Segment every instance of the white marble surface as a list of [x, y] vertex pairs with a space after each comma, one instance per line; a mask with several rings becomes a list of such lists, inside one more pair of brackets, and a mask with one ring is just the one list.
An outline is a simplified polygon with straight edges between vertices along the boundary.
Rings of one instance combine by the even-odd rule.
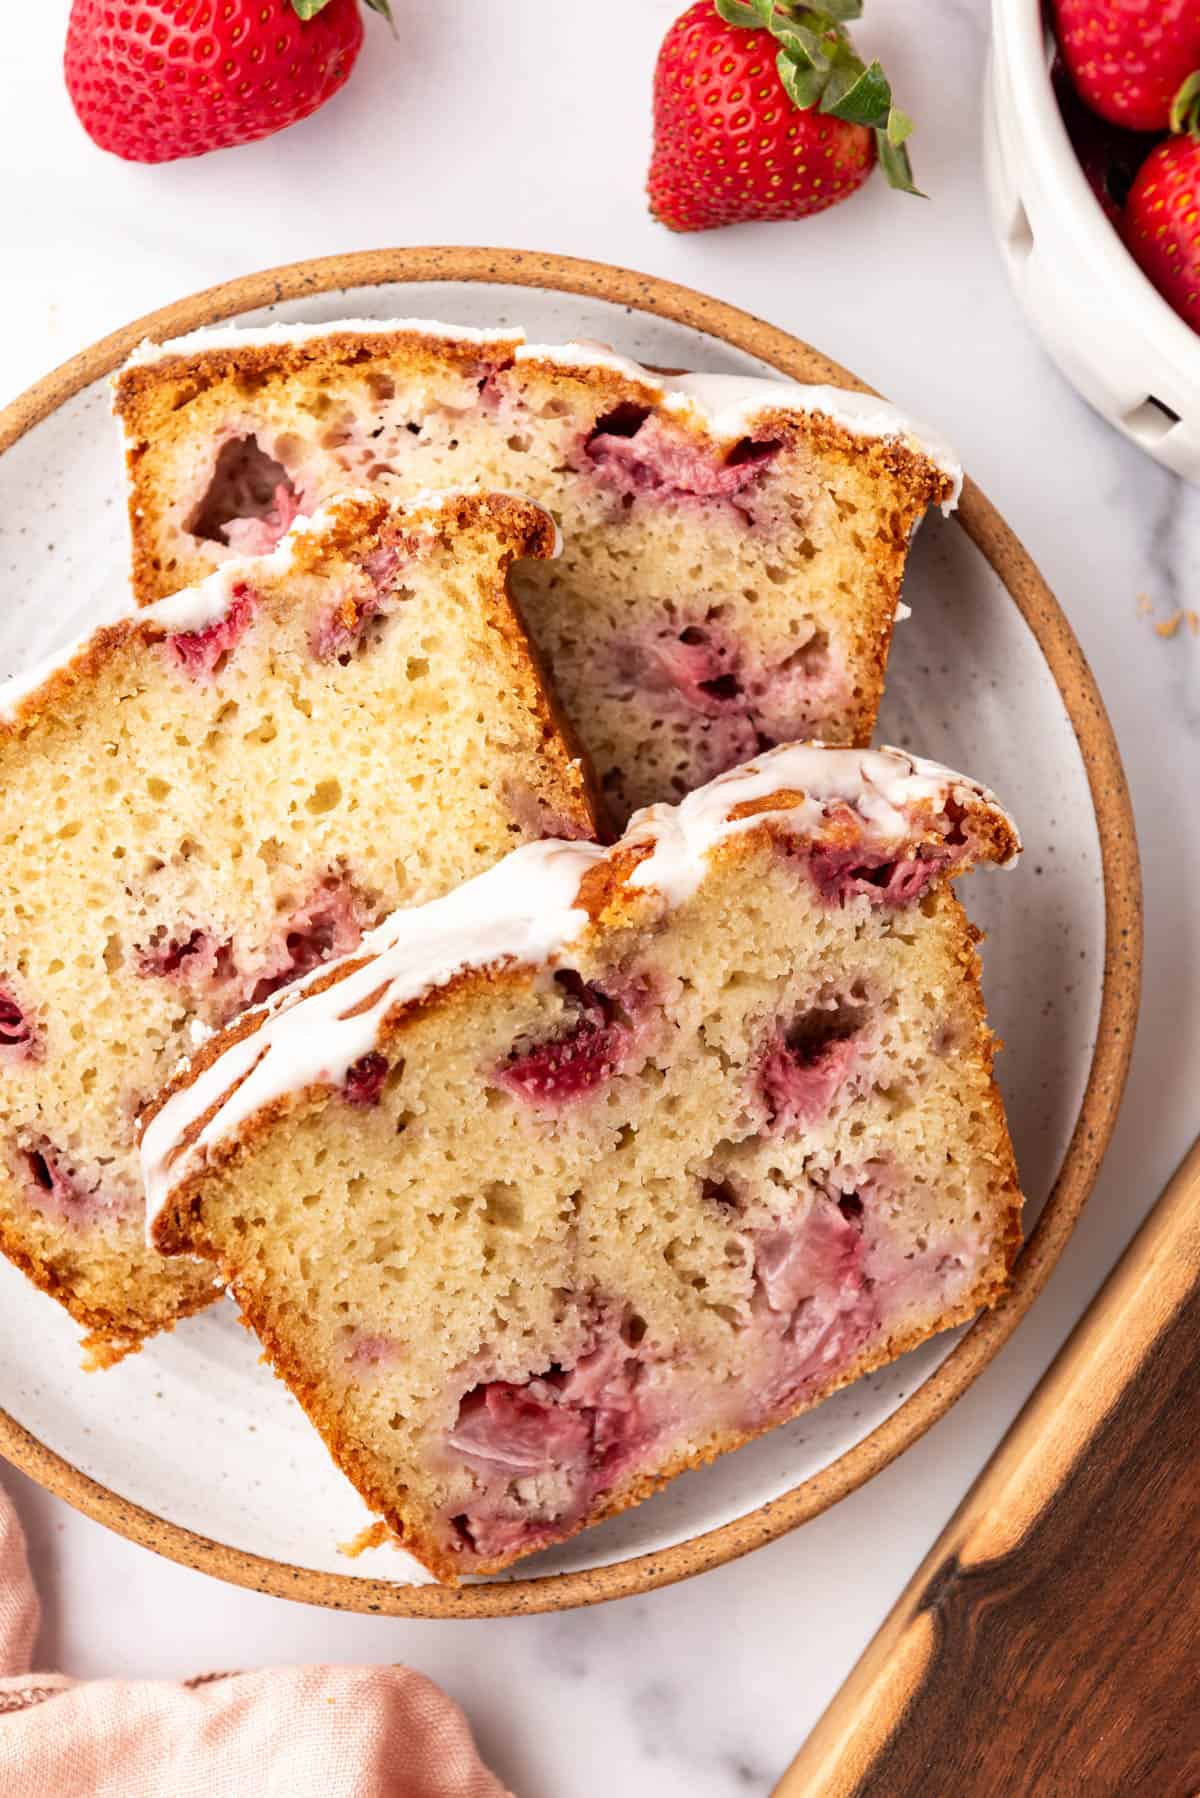
[[0, 77], [0, 401], [105, 330], [198, 286], [278, 261], [388, 243], [487, 241], [609, 259], [700, 286], [807, 336], [943, 429], [1026, 542], [1065, 604], [1101, 684], [1121, 741], [1137, 810], [1148, 890], [1145, 1010], [1127, 1103], [1101, 1182], [1046, 1294], [978, 1385], [928, 1437], [871, 1486], [789, 1539], [697, 1582], [593, 1612], [495, 1623], [423, 1624], [332, 1615], [224, 1587], [118, 1540], [3, 1469], [27, 1525], [47, 1605], [40, 1659], [73, 1672], [165, 1675], [276, 1660], [406, 1660], [439, 1680], [466, 1705], [486, 1754], [522, 1798], [584, 1798], [599, 1790], [693, 1798], [769, 1790], [1192, 1138], [1200, 1111], [1200, 799], [1200, 637], [1158, 638], [1136, 606], [1143, 592], [1164, 612], [1199, 601], [1200, 502], [1095, 421], [1036, 349], [1006, 287], [984, 220], [977, 117], [986, 28], [979, 0], [873, 0], [864, 45], [882, 56], [920, 131], [913, 148], [929, 205], [890, 195], [881, 184], [819, 220], [675, 239], [649, 222], [641, 201], [652, 54], [681, 0], [610, 0], [606, 8], [398, 0], [400, 46], [372, 19], [369, 50], [349, 90], [321, 116], [281, 138], [236, 153], [157, 170], [130, 168], [94, 153], [75, 125], [57, 75], [66, 4], [21, 9]]

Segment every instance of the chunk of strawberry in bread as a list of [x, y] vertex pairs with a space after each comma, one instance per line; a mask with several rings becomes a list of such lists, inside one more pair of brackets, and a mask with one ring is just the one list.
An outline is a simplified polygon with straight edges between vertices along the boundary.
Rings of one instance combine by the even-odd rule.
[[[210, 1268], [165, 1260], [146, 1249], [134, 1130], [137, 1108], [195, 1042], [194, 1030], [216, 1027], [350, 949], [395, 906], [428, 900], [545, 832], [538, 820], [559, 817], [585, 838], [594, 825], [586, 779], [559, 733], [505, 585], [513, 560], [552, 554], [556, 529], [540, 508], [501, 496], [457, 495], [407, 509], [366, 494], [333, 502], [263, 559], [233, 562], [205, 584], [97, 632], [60, 664], [0, 689], [0, 833], [7, 848], [0, 883], [0, 1248], [84, 1324], [95, 1359], [110, 1360], [215, 1296]], [[352, 1102], [378, 1100], [381, 1075], [367, 1064], [353, 1081]]]
[[[984, 788], [908, 754], [795, 747], [778, 749], [670, 807], [650, 808], [612, 849], [561, 842], [529, 846], [447, 898], [387, 921], [344, 960], [213, 1038], [154, 1106], [141, 1145], [154, 1240], [168, 1253], [201, 1253], [221, 1271], [274, 1362], [363, 1496], [439, 1578], [492, 1572], [635, 1502], [680, 1471], [743, 1442], [1002, 1295], [1019, 1238], [1020, 1193], [992, 1064], [974, 938], [950, 881], [976, 860], [1008, 863], [1019, 847], [1012, 823]], [[380, 1082], [370, 1108], [353, 1102], [366, 1056]]]

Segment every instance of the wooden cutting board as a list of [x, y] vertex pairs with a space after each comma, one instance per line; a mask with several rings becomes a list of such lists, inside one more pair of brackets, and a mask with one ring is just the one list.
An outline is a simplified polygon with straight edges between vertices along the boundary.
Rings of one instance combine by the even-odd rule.
[[1200, 1791], [1200, 1149], [1198, 1142], [778, 1787], [774, 1798], [1191, 1798]]

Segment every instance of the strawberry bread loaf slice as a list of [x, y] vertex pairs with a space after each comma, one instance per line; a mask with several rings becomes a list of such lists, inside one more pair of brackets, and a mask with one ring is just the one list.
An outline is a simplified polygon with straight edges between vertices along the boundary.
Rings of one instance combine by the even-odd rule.
[[127, 450], [136, 593], [145, 601], [196, 578], [239, 549], [268, 547], [293, 516], [350, 482], [391, 494], [473, 480], [527, 494], [553, 511], [566, 537], [562, 559], [517, 570], [517, 595], [619, 823], [638, 805], [677, 797], [774, 743], [810, 736], [837, 743], [869, 743], [879, 702], [910, 537], [927, 507], [954, 503], [961, 473], [951, 453], [875, 396], [758, 378], [660, 375], [594, 345], [533, 346], [516, 331], [475, 331], [416, 321], [206, 331], [137, 353], [115, 384]]
[[54, 664], [0, 686], [0, 1249], [85, 1325], [94, 1361], [112, 1360], [215, 1295], [212, 1268], [165, 1260], [146, 1249], [135, 1127], [137, 1113], [197, 1038], [328, 958], [345, 952], [395, 907], [429, 900], [542, 834], [590, 835], [593, 819], [584, 774], [559, 734], [504, 585], [511, 562], [554, 552], [555, 526], [540, 508], [502, 496], [458, 495], [404, 509], [367, 494], [332, 501], [264, 558], [236, 560], [203, 584], [97, 630]]
[[387, 921], [349, 957], [252, 1013], [204, 1047], [151, 1111], [141, 1146], [153, 1241], [212, 1260], [344, 1472], [439, 1578], [490, 1572], [642, 1499], [679, 1471], [733, 1448], [1002, 1295], [1019, 1238], [1020, 1197], [981, 998], [974, 935], [950, 884], [974, 859], [1008, 863], [1019, 848], [1014, 826], [986, 789], [908, 754], [791, 746], [769, 753], [670, 807], [648, 809], [613, 849], [557, 842], [526, 847], [447, 898]]

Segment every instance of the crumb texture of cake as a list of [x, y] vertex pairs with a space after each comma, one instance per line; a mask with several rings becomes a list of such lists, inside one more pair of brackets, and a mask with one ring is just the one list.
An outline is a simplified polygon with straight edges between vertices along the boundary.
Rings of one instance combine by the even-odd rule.
[[537, 835], [590, 836], [594, 821], [585, 772], [560, 734], [505, 585], [513, 560], [553, 554], [557, 533], [542, 509], [506, 496], [453, 495], [408, 509], [364, 493], [332, 501], [295, 528], [268, 558], [236, 560], [201, 585], [105, 626], [50, 664], [0, 688], [0, 1248], [84, 1325], [95, 1361], [110, 1361], [215, 1296], [212, 1268], [165, 1260], [146, 1247], [136, 1116], [202, 1034], [356, 945], [396, 907], [430, 901]]
[[126, 437], [136, 592], [150, 601], [240, 551], [269, 548], [293, 517], [349, 483], [393, 494], [475, 480], [528, 495], [553, 511], [566, 539], [562, 558], [517, 570], [517, 595], [619, 824], [644, 803], [674, 799], [770, 746], [802, 737], [865, 745], [874, 728], [910, 536], [927, 507], [954, 504], [962, 475], [950, 451], [873, 395], [731, 375], [666, 378], [593, 345], [531, 346], [516, 332], [480, 332], [410, 321], [198, 333], [160, 349], [145, 345], [116, 380], [116, 406]]
[[325, 970], [207, 1043], [149, 1111], [141, 1148], [152, 1238], [168, 1253], [199, 1253], [217, 1264], [269, 1355], [366, 1501], [441, 1580], [494, 1572], [642, 1499], [676, 1474], [744, 1442], [1003, 1295], [1020, 1237], [1021, 1201], [981, 996], [976, 940], [950, 882], [976, 860], [1010, 864], [1020, 847], [1013, 824], [987, 789], [900, 751], [861, 751], [782, 747], [671, 806], [652, 807], [615, 846], [532, 844], [444, 900], [389, 920], [362, 942], [361, 957]]

